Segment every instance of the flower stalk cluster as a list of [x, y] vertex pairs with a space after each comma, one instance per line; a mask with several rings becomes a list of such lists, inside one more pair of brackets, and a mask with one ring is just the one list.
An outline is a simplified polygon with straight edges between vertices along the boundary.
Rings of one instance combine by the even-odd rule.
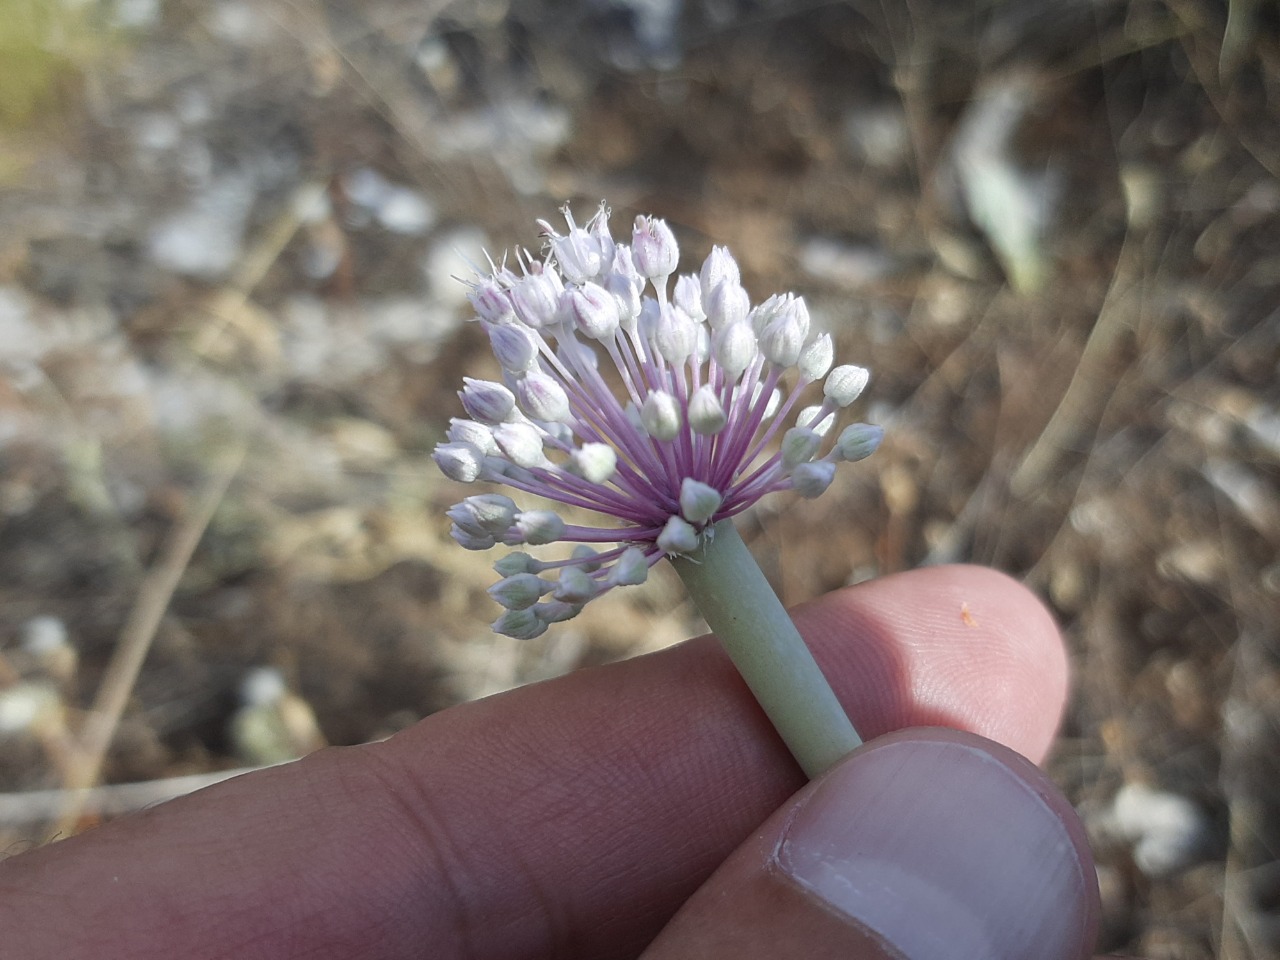
[[[883, 437], [879, 427], [857, 422], [832, 435], [837, 416], [863, 392], [869, 373], [856, 365], [835, 366], [830, 334], [813, 335], [805, 300], [787, 293], [752, 306], [733, 256], [716, 246], [696, 273], [675, 278], [680, 253], [670, 228], [661, 220], [638, 216], [628, 244], [613, 241], [604, 205], [583, 227], [566, 211], [567, 233], [540, 222], [547, 248], [541, 259], [524, 253], [475, 282], [469, 296], [503, 372], [501, 382], [466, 378], [459, 396], [468, 418], [454, 420], [433, 458], [448, 477], [463, 482], [483, 481], [610, 518], [608, 526], [571, 524], [552, 509], [521, 505], [503, 493], [470, 495], [449, 511], [453, 538], [467, 549], [569, 543], [574, 549], [563, 559], [541, 560], [524, 551], [512, 552], [494, 564], [502, 578], [489, 592], [505, 609], [493, 629], [516, 638], [533, 638], [614, 587], [641, 583], [664, 556], [696, 559], [718, 527], [769, 493], [788, 490], [810, 499], [828, 489], [838, 464], [870, 456]], [[806, 389], [821, 382], [821, 401], [804, 405]]]

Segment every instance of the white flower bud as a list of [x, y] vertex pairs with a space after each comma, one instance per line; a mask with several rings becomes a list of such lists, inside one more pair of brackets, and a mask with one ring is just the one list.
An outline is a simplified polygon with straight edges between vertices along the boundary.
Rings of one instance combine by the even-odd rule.
[[449, 479], [465, 483], [473, 482], [484, 473], [485, 456], [481, 450], [473, 444], [463, 441], [438, 444], [431, 455], [439, 468]]
[[707, 384], [695, 391], [688, 403], [688, 424], [695, 433], [702, 435], [713, 435], [720, 432], [727, 423], [727, 415], [713, 387]]
[[570, 229], [566, 236], [560, 236], [546, 221], [537, 221], [545, 235], [549, 238], [555, 258], [564, 277], [572, 283], [581, 283], [595, 277], [602, 267], [602, 253], [599, 239], [584, 229], [577, 227], [570, 212], [566, 206], [564, 213]]
[[702, 303], [700, 286], [697, 278], [689, 275], [683, 275], [678, 278], [672, 295], [673, 303], [696, 321], [700, 322], [707, 318]]
[[542, 563], [526, 553], [517, 551], [508, 554], [494, 563], [493, 568], [500, 576], [507, 577], [523, 573], [538, 573], [545, 568]]
[[588, 222], [586, 228], [595, 239], [600, 249], [603, 270], [607, 269], [614, 259], [616, 245], [611, 235], [608, 224], [609, 211], [607, 205], [602, 201], [599, 205], [597, 211]]
[[536, 427], [526, 423], [506, 423], [495, 428], [494, 437], [500, 449], [517, 466], [529, 469], [545, 466], [548, 461], [543, 453], [542, 436]]
[[475, 421], [456, 418], [451, 418], [449, 428], [446, 433], [447, 439], [453, 442], [464, 442], [473, 444], [486, 456], [496, 454], [498, 449], [493, 439], [491, 428]]
[[507, 420], [515, 409], [515, 397], [506, 387], [499, 383], [463, 377], [464, 389], [458, 394], [464, 407], [472, 418], [483, 424], [494, 425]]
[[803, 427], [793, 427], [785, 432], [781, 445], [781, 451], [784, 465], [789, 468], [811, 460], [820, 446], [822, 437], [817, 431]]
[[749, 296], [744, 288], [737, 283], [725, 282], [714, 287], [706, 302], [707, 320], [713, 330], [719, 330], [730, 324], [746, 321], [750, 313], [750, 303]]
[[783, 295], [775, 294], [749, 311], [747, 319], [757, 336], [761, 335], [770, 322], [775, 318], [786, 299]]
[[640, 276], [661, 283], [674, 272], [678, 262], [679, 251], [674, 235], [664, 220], [639, 215], [634, 222], [632, 242], [632, 258], [636, 269]]
[[524, 610], [534, 605], [552, 587], [551, 583], [543, 580], [533, 573], [518, 573], [502, 579], [488, 588], [487, 592], [494, 600], [509, 610]]
[[498, 324], [508, 322], [514, 315], [509, 294], [496, 279], [486, 279], [477, 284], [467, 296], [480, 318], [486, 321]]
[[484, 531], [495, 536], [501, 536], [513, 524], [518, 508], [515, 502], [505, 495], [491, 493], [472, 496], [465, 499], [459, 507], [465, 505], [470, 514]]
[[464, 501], [462, 503], [456, 504], [446, 511], [446, 515], [459, 531], [476, 538], [488, 538], [493, 539], [495, 535], [481, 523], [474, 509]]
[[524, 323], [535, 330], [556, 323], [559, 311], [559, 302], [562, 285], [554, 271], [537, 270], [519, 279], [511, 289], [510, 296], [515, 314]]
[[628, 547], [619, 557], [609, 572], [609, 584], [615, 586], [638, 585], [644, 583], [647, 578], [649, 567], [648, 559], [638, 547]]
[[547, 622], [542, 620], [532, 608], [522, 610], [508, 610], [490, 625], [495, 632], [519, 640], [528, 640], [535, 639], [547, 630]]
[[671, 516], [667, 522], [663, 530], [657, 538], [656, 544], [663, 552], [669, 555], [686, 555], [693, 552], [701, 541], [697, 530], [689, 523], [678, 516]]
[[470, 550], [483, 550], [488, 549], [496, 545], [496, 541], [494, 537], [486, 535], [478, 535], [467, 531], [453, 523], [450, 532], [451, 537], [464, 548]]
[[802, 298], [786, 298], [760, 334], [760, 349], [767, 359], [781, 367], [788, 367], [796, 364], [808, 333], [810, 323], [807, 309]]
[[825, 396], [841, 407], [845, 407], [853, 403], [864, 390], [869, 380], [869, 370], [855, 365], [842, 365], [836, 367], [828, 374], [823, 388]]
[[811, 384], [826, 375], [834, 360], [834, 348], [832, 339], [829, 333], [823, 333], [803, 348], [798, 358], [797, 365], [802, 381]]
[[565, 318], [583, 335], [596, 340], [611, 339], [617, 331], [620, 321], [619, 302], [609, 291], [597, 284], [588, 282], [576, 287], [567, 289], [562, 297], [562, 307]]
[[834, 476], [836, 465], [832, 462], [823, 460], [799, 464], [794, 470], [791, 477], [792, 489], [800, 496], [811, 499], [820, 496], [830, 485]]
[[533, 510], [518, 513], [515, 523], [516, 530], [523, 542], [532, 545], [540, 545], [558, 541], [563, 534], [566, 524], [557, 514], [548, 510]]
[[571, 417], [569, 400], [563, 388], [552, 376], [533, 370], [520, 378], [515, 385], [515, 392], [521, 411], [533, 420], [563, 423]]
[[617, 464], [617, 455], [615, 450], [607, 444], [598, 442], [583, 443], [580, 449], [576, 450], [571, 454], [570, 463], [573, 472], [592, 483], [603, 484], [613, 477]]
[[660, 308], [652, 335], [652, 342], [656, 351], [673, 366], [682, 365], [697, 346], [697, 323], [680, 308], [665, 303]]
[[661, 441], [670, 441], [678, 435], [681, 425], [681, 414], [679, 405], [673, 396], [665, 391], [655, 390], [646, 397], [641, 412], [642, 425], [649, 435]]
[[729, 250], [722, 246], [714, 246], [702, 265], [699, 278], [704, 303], [710, 303], [713, 291], [722, 283], [726, 282], [734, 286], [739, 286], [741, 280], [739, 267]]
[[571, 556], [582, 570], [588, 573], [595, 572], [601, 568], [602, 563], [595, 559], [598, 555], [597, 551], [585, 544], [580, 544], [572, 551]]
[[796, 416], [796, 426], [804, 428], [809, 428], [821, 436], [825, 436], [835, 423], [835, 412], [826, 412], [822, 406], [815, 405], [803, 408]]
[[[613, 273], [604, 278], [604, 287], [614, 299], [618, 308], [620, 326], [629, 333], [634, 332], [636, 320], [639, 316], [642, 304], [641, 290], [635, 281], [619, 273]], [[620, 251], [625, 252], [628, 248], [620, 247]]]
[[682, 516], [691, 524], [704, 524], [712, 518], [723, 502], [723, 495], [711, 485], [686, 477], [682, 482], [679, 500]]
[[599, 586], [595, 580], [582, 570], [576, 567], [567, 567], [562, 570], [553, 593], [554, 599], [573, 604], [582, 604], [593, 598], [599, 590]]
[[540, 620], [548, 624], [562, 622], [577, 616], [583, 610], [583, 604], [569, 603], [557, 600], [540, 603], [535, 605], [533, 611]]
[[884, 430], [880, 426], [862, 423], [848, 425], [841, 433], [837, 441], [836, 450], [841, 459], [852, 462], [864, 459], [869, 456], [877, 449], [884, 437]]
[[756, 358], [758, 351], [758, 343], [756, 337], [749, 324], [743, 321], [738, 321], [722, 327], [714, 334], [712, 345], [712, 349], [717, 362], [731, 380], [737, 380]]
[[527, 327], [519, 323], [486, 324], [492, 352], [503, 369], [515, 374], [519, 374], [533, 367], [536, 363], [538, 355], [538, 347]]

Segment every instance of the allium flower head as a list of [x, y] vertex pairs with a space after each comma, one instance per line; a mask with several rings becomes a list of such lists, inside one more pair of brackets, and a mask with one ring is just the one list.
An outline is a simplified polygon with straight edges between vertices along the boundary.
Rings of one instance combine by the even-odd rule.
[[[589, 600], [617, 586], [641, 583], [663, 555], [694, 555], [716, 522], [738, 515], [766, 494], [789, 489], [811, 499], [828, 489], [838, 462], [869, 456], [882, 438], [880, 427], [857, 423], [828, 440], [836, 415], [859, 396], [869, 376], [860, 366], [833, 366], [831, 336], [810, 336], [810, 317], [803, 299], [787, 293], [752, 307], [732, 255], [715, 246], [697, 275], [680, 276], [668, 290], [680, 256], [675, 238], [665, 221], [638, 216], [629, 245], [613, 241], [605, 205], [581, 228], [566, 208], [567, 234], [540, 221], [547, 248], [542, 260], [523, 253], [475, 282], [469, 296], [503, 371], [502, 383], [465, 378], [459, 395], [468, 419], [455, 419], [433, 457], [446, 476], [461, 482], [485, 481], [609, 518], [601, 527], [568, 523], [552, 510], [518, 506], [515, 500], [495, 493], [469, 497], [449, 510], [454, 540], [469, 549], [565, 542], [577, 545], [567, 558], [545, 562], [517, 551], [494, 565], [503, 578], [489, 592], [507, 610], [493, 628], [520, 639], [539, 635], [549, 623], [571, 618]], [[821, 404], [796, 409], [807, 386], [823, 380]]]

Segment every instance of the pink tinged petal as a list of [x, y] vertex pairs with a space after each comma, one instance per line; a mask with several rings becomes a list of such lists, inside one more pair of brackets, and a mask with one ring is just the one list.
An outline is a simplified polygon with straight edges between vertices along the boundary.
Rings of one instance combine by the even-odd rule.
[[693, 552], [697, 547], [700, 541], [700, 536], [697, 530], [689, 523], [679, 516], [670, 517], [656, 541], [658, 548], [668, 555], [686, 555]]
[[632, 256], [636, 269], [640, 275], [648, 279], [662, 280], [671, 275], [676, 269], [679, 253], [675, 237], [665, 221], [651, 217], [637, 216], [633, 227]]
[[433, 459], [442, 472], [450, 479], [465, 483], [475, 482], [482, 474], [486, 457], [481, 450], [473, 444], [459, 441], [438, 444], [432, 454]]
[[811, 499], [820, 496], [830, 485], [834, 476], [836, 465], [829, 461], [816, 461], [798, 465], [792, 473], [791, 480], [792, 489], [800, 496]]
[[714, 389], [709, 385], [704, 385], [694, 392], [688, 404], [688, 424], [695, 433], [702, 435], [713, 435], [722, 431], [727, 422], [727, 415]]
[[595, 239], [600, 249], [603, 267], [607, 269], [614, 259], [616, 245], [611, 235], [608, 224], [609, 210], [606, 204], [602, 201], [599, 205], [597, 211], [587, 223], [587, 229]]
[[850, 425], [842, 431], [837, 441], [836, 450], [840, 458], [849, 462], [859, 461], [869, 456], [878, 448], [884, 437], [883, 427], [871, 424], [859, 423]]
[[481, 319], [493, 323], [508, 323], [515, 317], [509, 294], [496, 279], [481, 280], [468, 295], [469, 300]]
[[569, 400], [564, 390], [556, 380], [546, 374], [533, 370], [520, 378], [515, 385], [516, 395], [521, 411], [533, 420], [562, 423], [571, 416]]
[[710, 302], [712, 292], [722, 283], [726, 282], [734, 286], [740, 286], [740, 271], [736, 261], [728, 249], [722, 246], [714, 246], [702, 266], [699, 277], [701, 290], [704, 302]]
[[472, 418], [483, 424], [492, 425], [501, 423], [510, 417], [515, 407], [515, 398], [511, 391], [499, 383], [464, 377], [464, 388], [459, 394], [464, 408]]
[[499, 634], [520, 640], [528, 640], [535, 639], [547, 630], [547, 622], [540, 618], [534, 610], [530, 609], [523, 610], [509, 610], [491, 624], [492, 629]]
[[548, 462], [543, 452], [542, 436], [535, 426], [524, 423], [505, 423], [494, 429], [494, 437], [500, 449], [515, 464], [526, 469], [532, 469], [544, 466]]
[[559, 300], [562, 286], [553, 272], [544, 271], [530, 274], [517, 281], [510, 291], [510, 295], [515, 313], [519, 320], [534, 329], [540, 329], [555, 323], [558, 315]]
[[673, 440], [680, 433], [681, 417], [679, 405], [673, 396], [665, 391], [654, 390], [646, 398], [640, 414], [643, 427], [649, 435], [658, 440], [665, 441]]
[[515, 323], [486, 325], [493, 354], [503, 369], [515, 374], [521, 373], [530, 369], [536, 364], [538, 355], [538, 346], [529, 330], [524, 325]]
[[838, 406], [844, 407], [853, 403], [863, 391], [869, 381], [869, 371], [862, 367], [854, 365], [842, 365], [834, 368], [828, 375], [824, 384], [824, 395]]
[[566, 319], [584, 336], [597, 340], [604, 340], [614, 337], [620, 322], [619, 302], [604, 288], [594, 283], [585, 283], [580, 286], [566, 290], [562, 298], [562, 305]]
[[806, 383], [814, 382], [825, 376], [830, 369], [834, 359], [834, 348], [832, 339], [829, 333], [824, 333], [805, 346], [798, 359], [797, 364], [802, 381]]
[[682, 482], [680, 496], [681, 515], [691, 524], [704, 524], [716, 514], [723, 502], [722, 494], [716, 488], [687, 476]]

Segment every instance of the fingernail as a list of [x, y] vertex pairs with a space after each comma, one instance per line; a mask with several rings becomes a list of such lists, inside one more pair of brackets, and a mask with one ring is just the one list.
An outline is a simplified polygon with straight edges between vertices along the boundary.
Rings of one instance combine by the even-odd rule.
[[871, 743], [828, 775], [796, 813], [776, 852], [776, 866], [807, 892], [909, 960], [998, 960], [1002, 958], [1080, 959], [1091, 944], [1093, 879], [1086, 876], [1079, 849], [1084, 840], [1068, 807], [1029, 764], [1012, 754], [1002, 758], [958, 734], [933, 733]]

